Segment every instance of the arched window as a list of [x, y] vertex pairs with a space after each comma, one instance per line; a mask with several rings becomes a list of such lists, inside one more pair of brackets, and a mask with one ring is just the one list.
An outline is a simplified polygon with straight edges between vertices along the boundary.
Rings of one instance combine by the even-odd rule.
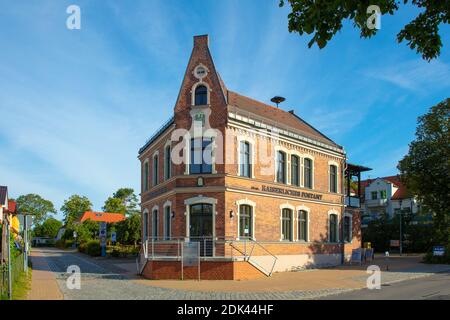
[[149, 187], [149, 164], [147, 160], [144, 164], [144, 170], [143, 185], [144, 191], [148, 191]]
[[277, 154], [277, 163], [276, 170], [277, 168], [276, 175], [276, 181], [280, 183], [286, 183], [286, 153], [282, 152], [283, 151], [278, 151]]
[[352, 226], [351, 217], [349, 216], [344, 216], [343, 227], [343, 231], [344, 241], [347, 242], [351, 242], [351, 234]]
[[304, 210], [300, 210], [298, 214], [298, 240], [301, 241], [307, 242], [308, 240], [308, 212]]
[[212, 173], [212, 148], [213, 148], [212, 144], [213, 140], [207, 137], [202, 137], [204, 138], [199, 138], [191, 139], [191, 151], [190, 174], [208, 174]]
[[199, 85], [195, 90], [195, 104], [196, 106], [201, 105], [206, 105], [208, 104], [207, 97], [207, 87], [203, 85]]
[[148, 212], [146, 209], [143, 214], [143, 239], [144, 241], [148, 239]]
[[165, 180], [166, 180], [170, 179], [171, 175], [171, 146], [169, 145], [165, 147], [164, 158], [164, 176]]
[[299, 163], [299, 157], [295, 155], [292, 155], [291, 158], [291, 184], [295, 186], [299, 186], [300, 185], [300, 181], [299, 168], [300, 168]]
[[330, 188], [330, 192], [335, 193], [337, 193], [337, 166], [334, 165], [330, 165], [329, 170], [329, 178]]
[[338, 216], [335, 214], [330, 214], [329, 217], [329, 242], [337, 242], [338, 240], [337, 236], [338, 230]]
[[307, 158], [305, 158], [304, 161], [304, 187], [312, 189], [313, 183], [313, 162], [311, 159]]
[[251, 147], [249, 142], [245, 141], [241, 141], [240, 144], [240, 176], [251, 178], [251, 174], [252, 170], [251, 165], [252, 167], [251, 160]]
[[239, 210], [239, 238], [242, 239], [248, 239], [253, 238], [253, 216], [252, 207], [249, 205], [240, 205]]
[[166, 240], [170, 240], [171, 236], [171, 208], [170, 206], [166, 206], [164, 209], [164, 239]]
[[158, 240], [158, 226], [159, 222], [158, 215], [158, 211], [156, 208], [152, 213], [152, 237], [154, 240]]
[[284, 208], [283, 210], [282, 208], [282, 231], [281, 240], [284, 241], [292, 241], [292, 211], [293, 210]]
[[156, 186], [158, 184], [159, 176], [159, 167], [158, 169], [159, 161], [157, 153], [153, 158], [153, 186]]

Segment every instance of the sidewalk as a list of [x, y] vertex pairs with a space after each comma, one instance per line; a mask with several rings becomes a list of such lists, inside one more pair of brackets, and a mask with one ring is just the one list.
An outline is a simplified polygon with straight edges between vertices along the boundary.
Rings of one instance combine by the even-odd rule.
[[63, 300], [64, 297], [58, 286], [55, 275], [51, 270], [44, 256], [40, 252], [32, 251], [30, 256], [32, 263], [33, 270], [32, 271], [32, 280], [31, 289], [28, 295], [28, 300]]
[[210, 280], [198, 281], [158, 280], [135, 280], [136, 283], [143, 284], [154, 287], [194, 291], [225, 292], [280, 292], [320, 291], [327, 290], [333, 291], [358, 289], [366, 287], [366, 281], [368, 277], [367, 268], [370, 265], [377, 265], [381, 271], [381, 280], [383, 284], [391, 283], [423, 277], [430, 276], [438, 272], [450, 271], [450, 265], [429, 265], [420, 263], [422, 256], [397, 256], [389, 258], [389, 271], [386, 271], [386, 260], [378, 255], [374, 261], [362, 266], [356, 265], [348, 265], [325, 269], [315, 269], [293, 272], [286, 272], [276, 273], [271, 277], [261, 279], [241, 281], [230, 281]]

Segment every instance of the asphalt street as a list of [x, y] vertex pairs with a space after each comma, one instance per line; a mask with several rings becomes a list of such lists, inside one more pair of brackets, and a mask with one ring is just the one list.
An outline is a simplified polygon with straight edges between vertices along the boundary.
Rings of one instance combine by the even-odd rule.
[[409, 280], [395, 283], [382, 285], [381, 289], [368, 290], [370, 289], [363, 289], [337, 295], [333, 295], [322, 298], [324, 300], [450, 300], [450, 272], [446, 272], [418, 279]]

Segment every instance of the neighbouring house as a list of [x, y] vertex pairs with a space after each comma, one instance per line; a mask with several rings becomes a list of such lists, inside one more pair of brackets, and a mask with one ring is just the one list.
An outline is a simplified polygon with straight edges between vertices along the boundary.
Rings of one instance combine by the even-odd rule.
[[0, 186], [0, 224], [2, 224], [3, 223], [5, 211], [8, 210], [8, 188], [5, 186]]
[[394, 217], [398, 212], [416, 214], [420, 212], [420, 204], [416, 197], [410, 193], [406, 187], [401, 181], [399, 176], [393, 176], [381, 177], [374, 179], [370, 179], [361, 181], [361, 188], [363, 216], [364, 216], [363, 223], [364, 224], [385, 214], [390, 218]]
[[90, 211], [86, 212], [80, 217], [79, 222], [81, 223], [87, 220], [89, 220], [97, 222], [116, 223], [122, 221], [126, 219], [125, 215], [118, 213], [95, 212], [94, 212]]

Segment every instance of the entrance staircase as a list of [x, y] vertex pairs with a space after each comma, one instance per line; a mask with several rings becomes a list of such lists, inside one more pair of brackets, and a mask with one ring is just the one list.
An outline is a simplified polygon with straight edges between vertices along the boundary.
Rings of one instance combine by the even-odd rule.
[[[212, 246], [210, 251], [216, 253], [212, 256], [208, 255], [200, 255], [211, 259], [218, 258], [230, 258], [231, 261], [244, 261], [248, 263], [258, 270], [263, 274], [268, 277], [272, 276], [278, 258], [267, 249], [262, 243], [252, 239], [240, 240], [230, 239], [212, 240], [210, 238], [204, 241]], [[181, 261], [183, 253], [182, 247], [185, 240], [183, 237], [179, 239], [163, 240], [146, 240], [143, 244], [136, 260], [137, 274], [142, 275], [148, 261], [160, 258], [169, 258]], [[204, 245], [204, 248], [209, 247]]]

